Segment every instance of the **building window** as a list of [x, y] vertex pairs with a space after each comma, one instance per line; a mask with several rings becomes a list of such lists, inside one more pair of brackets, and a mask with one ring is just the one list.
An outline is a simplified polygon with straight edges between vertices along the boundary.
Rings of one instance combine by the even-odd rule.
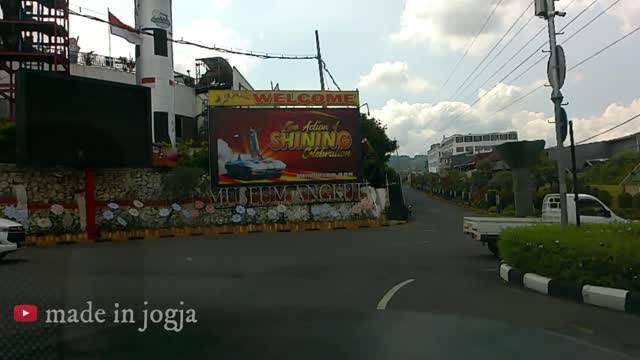
[[499, 140], [499, 136], [495, 134], [493, 135], [491, 135], [491, 141], [495, 141]]
[[500, 140], [508, 140], [508, 135], [506, 134], [500, 134]]
[[490, 147], [486, 147], [484, 148], [485, 150], [486, 151], [491, 152], [495, 149], [494, 148], [489, 146]]
[[475, 148], [475, 152], [478, 153], [483, 151], [483, 147], [478, 146], [476, 147]]
[[490, 137], [491, 139], [490, 135], [483, 135], [482, 140], [485, 141], [490, 141]]
[[463, 137], [456, 137], [456, 143], [462, 143], [463, 141]]
[[509, 140], [516, 140], [518, 139], [517, 134], [518, 133], [510, 133], [509, 136]]
[[464, 147], [457, 147], [456, 149], [456, 153], [460, 153], [464, 152]]
[[466, 149], [465, 149], [467, 153], [473, 153], [473, 147], [466, 147]]
[[481, 142], [482, 140], [482, 136], [474, 136], [473, 139], [474, 142]]
[[466, 143], [471, 142], [473, 141], [473, 137], [471, 136], [465, 136], [464, 138], [464, 142]]

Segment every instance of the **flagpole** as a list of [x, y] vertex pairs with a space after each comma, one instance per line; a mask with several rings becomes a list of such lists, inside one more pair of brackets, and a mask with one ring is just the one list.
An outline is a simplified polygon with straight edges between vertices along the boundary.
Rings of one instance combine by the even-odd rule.
[[[111, 61], [111, 62], [113, 66], [113, 60], [111, 50], [111, 24], [110, 22], [108, 27], [109, 37], [109, 57]], [[108, 14], [110, 14], [110, 10], [108, 6]]]

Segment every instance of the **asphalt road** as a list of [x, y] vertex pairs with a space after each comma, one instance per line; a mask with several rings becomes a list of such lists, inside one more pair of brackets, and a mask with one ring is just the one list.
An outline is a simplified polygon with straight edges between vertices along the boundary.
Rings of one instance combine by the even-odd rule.
[[[640, 317], [552, 298], [504, 284], [498, 276], [498, 261], [483, 247], [462, 234], [462, 217], [473, 213], [442, 201], [407, 189], [408, 200], [414, 205], [414, 218], [408, 225], [351, 231], [235, 235], [96, 244], [20, 251], [0, 264], [0, 359], [155, 359], [222, 358], [229, 359], [282, 358], [343, 359], [469, 359], [570, 359], [623, 359], [640, 356]], [[46, 309], [87, 309], [87, 301], [106, 312], [105, 324], [45, 324]], [[35, 304], [40, 307], [38, 324], [17, 324], [12, 321], [13, 304]], [[181, 315], [165, 313], [166, 308], [181, 310], [185, 319], [192, 308], [198, 323], [185, 323], [181, 332], [166, 331], [163, 327], [167, 315], [178, 322]], [[131, 307], [136, 323], [113, 324], [115, 303], [122, 309]], [[145, 310], [163, 309], [162, 320], [143, 331]]]

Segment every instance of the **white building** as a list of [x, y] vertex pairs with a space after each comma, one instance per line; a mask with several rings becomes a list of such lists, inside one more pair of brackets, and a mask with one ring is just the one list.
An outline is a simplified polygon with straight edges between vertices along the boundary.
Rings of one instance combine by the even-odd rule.
[[516, 131], [502, 132], [464, 135], [458, 134], [443, 138], [442, 142], [431, 145], [427, 154], [429, 167], [429, 172], [436, 173], [443, 169], [447, 169], [450, 164], [450, 160], [451, 156], [465, 153], [472, 154], [491, 152], [495, 149], [495, 147], [504, 143], [518, 141], [518, 136]]
[[[197, 94], [195, 89], [196, 79], [188, 75], [175, 73], [175, 90], [174, 107], [176, 127], [176, 138], [181, 139], [194, 138], [201, 134], [206, 127], [205, 111], [208, 107], [208, 100], [206, 92], [202, 94]], [[76, 76], [136, 85], [135, 61], [125, 59], [111, 58], [99, 55], [75, 52], [74, 56], [78, 60], [70, 65], [70, 74]], [[232, 66], [233, 74], [232, 90], [253, 90], [252, 86], [236, 68]], [[0, 99], [0, 116], [8, 117], [10, 109], [7, 100]], [[6, 79], [0, 80], [0, 84], [8, 82]], [[0, 78], [5, 73], [0, 70]]]

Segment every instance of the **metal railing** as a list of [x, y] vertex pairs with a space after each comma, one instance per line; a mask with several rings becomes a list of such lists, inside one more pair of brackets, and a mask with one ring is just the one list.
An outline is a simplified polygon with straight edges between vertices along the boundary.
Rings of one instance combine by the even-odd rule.
[[[118, 58], [95, 54], [96, 53], [76, 52], [70, 52], [70, 62], [73, 64], [88, 66], [102, 67], [136, 74], [136, 64], [134, 59], [123, 57], [118, 57]], [[176, 83], [189, 87], [195, 87], [195, 79], [189, 76], [180, 73], [174, 72]]]
[[92, 53], [79, 52], [77, 53], [71, 52], [71, 63], [88, 66], [104, 67], [127, 72], [135, 73], [135, 60], [124, 57], [120, 57], [116, 58]]

